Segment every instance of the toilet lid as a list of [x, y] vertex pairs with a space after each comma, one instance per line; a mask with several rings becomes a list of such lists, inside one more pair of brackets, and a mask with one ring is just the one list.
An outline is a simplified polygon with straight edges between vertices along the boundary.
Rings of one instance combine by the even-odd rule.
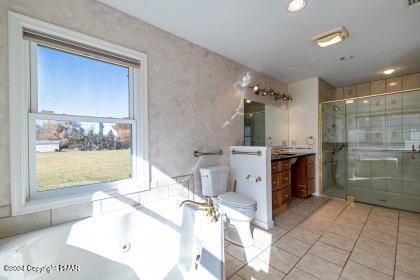
[[256, 205], [256, 201], [246, 196], [239, 193], [233, 192], [228, 192], [226, 193], [220, 194], [218, 197], [220, 203], [242, 208], [253, 207]]

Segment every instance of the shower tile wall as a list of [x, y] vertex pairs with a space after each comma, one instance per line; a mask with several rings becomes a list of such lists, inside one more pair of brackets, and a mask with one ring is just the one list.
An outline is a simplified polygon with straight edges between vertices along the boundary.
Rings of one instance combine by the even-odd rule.
[[[420, 153], [415, 153], [413, 160], [411, 151], [414, 144], [417, 152], [420, 148], [420, 91], [414, 91], [387, 95], [369, 97], [323, 104], [323, 183], [323, 191], [328, 194], [329, 189], [339, 186], [346, 187], [346, 193], [354, 195], [359, 201], [420, 212]], [[347, 143], [347, 157], [334, 158], [331, 154], [332, 148], [340, 147], [340, 143]], [[345, 140], [342, 140], [342, 133], [339, 126], [343, 123], [345, 124]], [[346, 179], [344, 183], [336, 179], [343, 176], [344, 172]], [[346, 159], [347, 164], [340, 163], [341, 159]], [[333, 124], [337, 130], [330, 131]], [[347, 166], [345, 171], [340, 170], [343, 166]], [[344, 118], [341, 112], [345, 112]]]

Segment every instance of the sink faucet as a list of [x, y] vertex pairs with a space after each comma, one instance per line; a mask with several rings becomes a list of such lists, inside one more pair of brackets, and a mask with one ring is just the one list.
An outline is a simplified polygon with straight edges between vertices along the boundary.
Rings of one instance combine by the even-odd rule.
[[181, 202], [180, 207], [181, 207], [187, 204], [191, 204], [195, 205], [199, 207], [199, 210], [201, 210], [205, 211], [207, 216], [211, 216], [212, 217], [211, 222], [215, 223], [216, 222], [218, 221], [218, 216], [215, 210], [213, 201], [208, 196], [205, 202], [198, 202], [191, 200], [185, 200]]

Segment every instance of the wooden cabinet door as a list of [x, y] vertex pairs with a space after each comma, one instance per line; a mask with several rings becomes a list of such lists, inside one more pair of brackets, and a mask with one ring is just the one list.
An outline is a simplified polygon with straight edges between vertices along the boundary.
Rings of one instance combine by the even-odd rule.
[[279, 190], [279, 198], [280, 204], [281, 206], [286, 204], [290, 201], [291, 197], [291, 188], [289, 185], [289, 187]]
[[313, 194], [314, 192], [315, 194], [315, 190], [316, 186], [315, 183], [315, 179], [311, 179], [307, 181], [307, 194], [308, 196]]
[[272, 193], [272, 209], [274, 210], [280, 207], [279, 195], [279, 191], [275, 191], [273, 192]]
[[272, 173], [280, 171], [280, 164], [279, 166], [280, 161], [274, 161], [276, 162], [272, 162], [271, 167]]
[[287, 171], [283, 171], [277, 174], [279, 174], [279, 187], [280, 189], [284, 188], [288, 186], [290, 186], [291, 182], [291, 174], [290, 170], [285, 170]]
[[279, 161], [279, 167], [280, 171], [289, 170], [291, 166], [291, 164], [290, 160], [281, 160], [283, 161]]
[[308, 164], [307, 166], [306, 175], [306, 179], [311, 179], [315, 178], [315, 165], [313, 162], [312, 164]]
[[281, 188], [280, 179], [280, 174], [282, 173], [273, 173], [272, 176], [272, 191], [275, 191]]

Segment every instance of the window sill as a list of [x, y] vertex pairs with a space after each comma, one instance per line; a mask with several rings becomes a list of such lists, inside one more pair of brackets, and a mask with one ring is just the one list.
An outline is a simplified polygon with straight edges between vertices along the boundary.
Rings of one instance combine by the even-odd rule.
[[148, 187], [143, 187], [136, 185], [132, 184], [128, 185], [125, 184], [124, 186], [119, 186], [109, 190], [96, 191], [92, 192], [83, 192], [75, 194], [68, 195], [58, 198], [38, 199], [34, 199], [26, 201], [23, 205], [15, 207], [14, 208], [12, 204], [12, 216], [22, 215], [42, 211], [54, 209], [72, 205], [75, 205], [87, 202], [95, 201], [129, 194], [148, 190]]

